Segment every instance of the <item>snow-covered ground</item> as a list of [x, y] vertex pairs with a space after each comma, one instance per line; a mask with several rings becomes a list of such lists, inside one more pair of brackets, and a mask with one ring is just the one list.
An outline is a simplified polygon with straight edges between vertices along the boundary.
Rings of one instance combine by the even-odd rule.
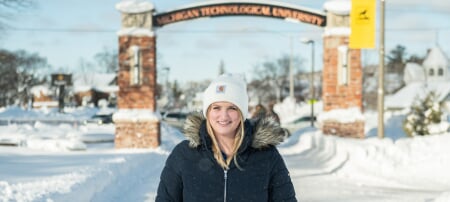
[[[79, 121], [87, 118], [98, 112], [98, 109], [74, 109], [64, 114], [59, 114], [50, 110], [26, 111], [16, 108], [0, 109], [0, 120], [8, 120], [13, 117], [31, 120], [47, 120], [22, 124], [0, 125], [0, 142], [20, 146], [0, 146], [0, 201], [77, 201], [107, 202], [114, 201], [154, 201], [160, 173], [171, 149], [184, 138], [180, 131], [163, 123], [161, 124], [162, 144], [158, 149], [125, 149], [117, 150], [113, 148], [114, 125], [83, 124]], [[376, 129], [377, 117], [375, 113], [365, 112], [367, 139], [353, 139], [324, 135], [316, 128], [306, 127], [299, 128], [279, 148], [289, 168], [299, 201], [341, 202], [370, 202], [374, 201], [417, 202], [435, 202], [450, 201], [450, 133], [424, 137], [406, 138], [401, 129], [401, 122], [403, 115], [386, 115], [385, 139], [378, 139]], [[48, 124], [48, 120], [60, 120], [63, 124]]]

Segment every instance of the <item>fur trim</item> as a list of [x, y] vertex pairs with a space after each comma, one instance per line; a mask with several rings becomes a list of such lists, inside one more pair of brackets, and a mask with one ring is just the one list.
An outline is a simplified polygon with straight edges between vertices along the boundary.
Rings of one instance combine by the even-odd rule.
[[[289, 134], [286, 129], [282, 128], [272, 117], [267, 117], [260, 120], [255, 121], [253, 130], [254, 134], [249, 137], [252, 137], [251, 143], [251, 147], [258, 149], [265, 148], [271, 146], [275, 146], [283, 142], [285, 138], [289, 136]], [[193, 148], [198, 147], [201, 143], [201, 138], [199, 134], [201, 125], [205, 118], [202, 113], [192, 113], [187, 119], [184, 126], [184, 134], [189, 141], [189, 145]]]
[[275, 146], [279, 144], [284, 141], [285, 137], [289, 136], [289, 135], [286, 129], [282, 128], [276, 120], [272, 117], [266, 117], [264, 118], [256, 121], [254, 130], [254, 134], [251, 146], [254, 148], [263, 148], [267, 147], [271, 145]]
[[189, 140], [189, 146], [193, 148], [194, 148], [198, 147], [201, 143], [201, 138], [199, 134], [200, 130], [200, 127], [203, 121], [206, 120], [202, 113], [195, 112], [187, 117], [183, 128], [185, 137]]

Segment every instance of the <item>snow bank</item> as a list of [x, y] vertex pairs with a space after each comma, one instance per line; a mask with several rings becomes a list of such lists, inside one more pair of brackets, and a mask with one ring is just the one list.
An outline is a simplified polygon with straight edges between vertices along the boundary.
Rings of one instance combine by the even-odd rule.
[[[395, 141], [389, 138], [380, 139], [376, 138], [358, 139], [353, 139], [324, 135], [319, 132], [302, 132], [304, 133], [292, 135], [294, 139], [299, 138], [298, 142], [288, 142], [280, 148], [280, 153], [286, 156], [289, 161], [292, 176], [307, 176], [330, 173], [334, 173], [337, 176], [352, 182], [357, 182], [359, 186], [366, 186], [371, 187], [381, 186], [395, 189], [416, 190], [450, 190], [450, 172], [447, 171], [450, 166], [450, 147], [447, 146], [450, 142], [450, 133], [446, 133], [438, 135], [422, 136], [411, 138], [402, 138]], [[438, 197], [441, 200], [449, 199], [448, 193], [444, 193]]]

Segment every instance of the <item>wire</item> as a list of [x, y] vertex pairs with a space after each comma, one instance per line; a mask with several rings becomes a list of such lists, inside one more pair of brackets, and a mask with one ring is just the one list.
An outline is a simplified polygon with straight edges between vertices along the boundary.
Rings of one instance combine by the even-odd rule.
[[[8, 27], [3, 29], [6, 31], [29, 32], [55, 32], [76, 33], [114, 33], [118, 31], [118, 29], [80, 29], [58, 28], [14, 28]], [[161, 30], [160, 33], [168, 33], [172, 34], [183, 33], [228, 33], [242, 34], [265, 33], [271, 34], [271, 31], [263, 30]], [[450, 30], [450, 27], [437, 27], [435, 28], [387, 28], [386, 31], [401, 31], [405, 32], [420, 31], [439, 31]], [[298, 33], [299, 31], [304, 32], [322, 32], [322, 30], [276, 30], [276, 32], [281, 33]]]
[[8, 27], [3, 30], [10, 31], [30, 32], [59, 32], [74, 33], [78, 33], [82, 32], [87, 33], [108, 33], [117, 32], [117, 30], [111, 29], [79, 29], [59, 28], [16, 28]]

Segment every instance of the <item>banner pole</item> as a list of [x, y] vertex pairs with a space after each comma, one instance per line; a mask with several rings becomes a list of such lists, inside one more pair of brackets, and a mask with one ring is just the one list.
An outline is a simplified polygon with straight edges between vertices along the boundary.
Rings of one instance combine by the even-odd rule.
[[378, 128], [377, 133], [379, 138], [384, 138], [384, 71], [385, 59], [384, 61], [385, 53], [384, 47], [385, 41], [385, 0], [381, 0], [380, 5], [380, 31], [379, 52], [379, 64], [378, 79], [379, 77], [378, 86]]

